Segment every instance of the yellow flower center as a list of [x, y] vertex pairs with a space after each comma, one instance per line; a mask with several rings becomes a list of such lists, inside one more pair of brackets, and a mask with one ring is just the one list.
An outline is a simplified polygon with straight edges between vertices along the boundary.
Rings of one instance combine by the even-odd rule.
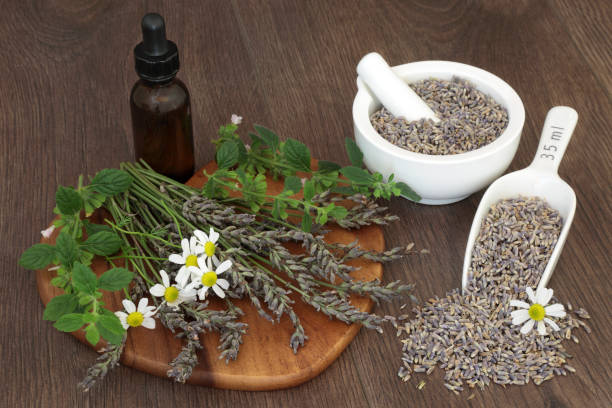
[[168, 302], [173, 302], [178, 298], [179, 294], [179, 292], [177, 288], [173, 286], [166, 288], [164, 295], [165, 300]]
[[132, 327], [137, 327], [141, 325], [144, 319], [143, 313], [136, 311], [129, 314], [126, 319], [127, 324]]
[[204, 246], [205, 252], [208, 257], [212, 257], [214, 255], [216, 248], [215, 244], [213, 242], [209, 241], [207, 241]]
[[186, 259], [185, 264], [187, 267], [194, 266], [198, 267], [198, 262], [197, 256], [192, 254], [193, 255], [189, 255]]
[[541, 321], [545, 316], [545, 310], [543, 306], [539, 304], [533, 304], [529, 309], [528, 311], [530, 318], [536, 321]]
[[215, 272], [214, 271], [210, 271], [202, 275], [201, 281], [203, 285], [207, 287], [211, 287], [215, 284], [217, 280], [217, 276]]

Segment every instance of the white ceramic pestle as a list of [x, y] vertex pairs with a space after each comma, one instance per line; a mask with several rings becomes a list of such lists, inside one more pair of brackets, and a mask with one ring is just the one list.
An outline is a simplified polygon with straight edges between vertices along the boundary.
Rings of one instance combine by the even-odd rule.
[[468, 240], [464, 260], [462, 282], [462, 287], [464, 291], [469, 279], [468, 270], [471, 263], [471, 256], [475, 241], [480, 231], [481, 225], [491, 206], [503, 199], [515, 198], [519, 196], [530, 197], [536, 196], [546, 200], [548, 204], [559, 212], [563, 220], [562, 230], [538, 285], [538, 288], [545, 287], [548, 283], [564, 246], [574, 215], [576, 206], [576, 197], [572, 188], [558, 176], [557, 171], [578, 119], [578, 114], [573, 108], [562, 106], [553, 107], [548, 113], [544, 125], [538, 149], [533, 162], [526, 168], [503, 176], [490, 185], [483, 196], [474, 218]]
[[360, 88], [365, 84], [371, 93], [381, 102], [384, 107], [397, 117], [401, 117], [409, 121], [414, 121], [423, 118], [432, 120], [437, 123], [439, 120], [431, 108], [399, 77], [395, 74], [387, 63], [380, 54], [374, 52], [368, 54], [361, 59], [357, 66], [358, 77], [357, 81]]

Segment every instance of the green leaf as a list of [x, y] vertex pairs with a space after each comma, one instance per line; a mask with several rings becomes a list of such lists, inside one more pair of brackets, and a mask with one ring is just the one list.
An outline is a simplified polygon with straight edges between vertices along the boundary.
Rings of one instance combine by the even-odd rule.
[[363, 153], [352, 138], [345, 138], [345, 147], [350, 161], [353, 166], [359, 167], [363, 167]]
[[312, 224], [312, 218], [310, 214], [306, 212], [303, 214], [301, 227], [303, 231], [308, 232], [312, 231], [311, 230]]
[[102, 206], [106, 199], [105, 195], [94, 191], [89, 186], [83, 189], [79, 192], [84, 203], [85, 210], [86, 212], [86, 216], [90, 216], [96, 209]]
[[71, 314], [66, 314], [59, 318], [53, 326], [58, 330], [64, 332], [71, 332], [75, 331], [79, 329], [83, 326], [83, 319], [81, 314], [73, 313], [69, 313]]
[[97, 286], [97, 278], [94, 272], [88, 267], [76, 261], [72, 270], [72, 279], [73, 285], [78, 291], [87, 293], [92, 295], [95, 291]]
[[86, 232], [88, 236], [91, 236], [99, 232], [105, 231], [108, 232], [113, 232], [112, 228], [108, 225], [100, 224], [93, 223], [87, 220], [83, 220], [83, 222], [85, 226]]
[[41, 269], [53, 262], [56, 255], [55, 249], [52, 245], [38, 243], [34, 245], [26, 250], [21, 256], [18, 262], [21, 266], [27, 269], [34, 270]]
[[324, 173], [326, 173], [340, 170], [341, 166], [338, 164], [333, 162], [322, 160], [321, 159], [318, 163], [318, 171]]
[[85, 336], [88, 342], [94, 346], [98, 343], [100, 338], [100, 334], [98, 328], [94, 325], [96, 324], [89, 324], [86, 328], [85, 330], [86, 336]]
[[100, 316], [96, 326], [100, 333], [102, 337], [110, 343], [115, 344], [120, 344], [122, 340], [125, 330], [121, 324], [119, 320], [114, 314], [110, 313], [105, 313]]
[[280, 219], [285, 219], [289, 216], [285, 210], [287, 208], [287, 204], [281, 200], [275, 199], [273, 202], [272, 216], [275, 218]]
[[259, 136], [251, 132], [247, 133], [251, 139], [251, 150], [256, 149], [262, 145], [267, 145], [267, 143]]
[[67, 187], [59, 186], [56, 195], [56, 203], [59, 210], [61, 214], [66, 215], [73, 215], [78, 212], [83, 208], [83, 201], [79, 193], [75, 189], [71, 187]]
[[265, 127], [258, 125], [253, 125], [258, 134], [259, 134], [266, 145], [271, 148], [273, 152], [277, 152], [280, 142], [278, 136], [271, 130]]
[[50, 283], [54, 286], [63, 289], [67, 284], [69, 279], [67, 275], [63, 275], [61, 276], [57, 276], [51, 279]]
[[283, 148], [283, 153], [284, 151], [286, 161], [298, 171], [310, 172], [311, 170], [310, 164], [311, 160], [310, 151], [306, 145], [294, 139], [289, 139], [284, 142]]
[[132, 179], [128, 173], [124, 171], [116, 169], [104, 169], [99, 171], [93, 179], [89, 187], [95, 189], [93, 190], [104, 195], [111, 196], [126, 191], [130, 186], [132, 182]]
[[286, 178], [285, 176], [284, 192], [289, 192], [292, 194], [294, 194], [300, 191], [301, 191], [302, 187], [301, 179], [299, 177], [295, 176], [287, 176]]
[[332, 187], [332, 192], [335, 193], [349, 196], [355, 194], [356, 192], [352, 187], [348, 186], [337, 186], [333, 188]]
[[62, 229], [56, 240], [56, 250], [58, 258], [61, 264], [69, 268], [71, 267], [74, 262], [78, 259], [79, 253], [76, 241], [70, 235], [66, 229]]
[[100, 231], [90, 236], [80, 247], [97, 255], [106, 256], [110, 255], [118, 251], [121, 246], [122, 241], [116, 233], [107, 231]]
[[304, 193], [304, 200], [308, 202], [311, 201], [315, 194], [315, 186], [313, 181], [311, 180], [307, 180], [304, 184], [303, 191], [304, 189], [303, 195]]
[[132, 280], [135, 275], [127, 269], [118, 267], [109, 270], [102, 274], [98, 280], [98, 288], [103, 289], [109, 291], [116, 291], [127, 287]]
[[374, 179], [370, 173], [365, 170], [358, 167], [352, 166], [348, 166], [341, 169], [341, 173], [348, 179], [352, 182], [358, 184], [364, 184], [368, 185], [372, 183]]
[[[345, 207], [341, 206], [334, 206], [335, 207], [329, 208], [328, 215], [334, 219], [336, 220], [340, 220], [344, 218], [348, 215], [348, 211]], [[330, 206], [332, 205], [334, 204], [330, 204]]]
[[44, 320], [55, 321], [62, 317], [64, 315], [71, 313], [76, 309], [78, 302], [77, 297], [71, 294], [64, 294], [58, 296], [51, 299], [44, 310], [43, 317]]
[[221, 145], [216, 154], [216, 158], [217, 164], [220, 169], [225, 169], [229, 168], [233, 166], [238, 162], [239, 158], [239, 149], [238, 144], [234, 141], [226, 141]]
[[394, 185], [400, 189], [400, 194], [405, 197], [413, 201], [418, 202], [421, 200], [421, 197], [413, 190], [407, 185], [402, 182], [398, 182]]

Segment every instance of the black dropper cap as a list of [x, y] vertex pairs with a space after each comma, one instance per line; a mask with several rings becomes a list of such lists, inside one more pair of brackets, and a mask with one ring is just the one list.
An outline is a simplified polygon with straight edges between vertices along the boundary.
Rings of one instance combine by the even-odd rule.
[[179, 69], [179, 62], [178, 49], [175, 43], [166, 39], [165, 24], [162, 16], [156, 13], [148, 13], [143, 17], [141, 25], [142, 25], [143, 41], [134, 48], [135, 62], [135, 69], [140, 78], [152, 82], [165, 82], [170, 80], [175, 77]]

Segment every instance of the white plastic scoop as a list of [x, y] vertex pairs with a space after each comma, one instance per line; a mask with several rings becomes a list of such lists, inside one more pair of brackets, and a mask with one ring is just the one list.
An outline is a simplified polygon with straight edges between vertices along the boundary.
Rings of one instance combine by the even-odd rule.
[[366, 85], [370, 92], [381, 102], [384, 107], [397, 117], [401, 117], [409, 121], [414, 121], [423, 118], [433, 120], [435, 123], [439, 121], [432, 109], [399, 77], [395, 74], [387, 63], [380, 54], [374, 52], [368, 54], [361, 59], [357, 66], [358, 77], [357, 82], [360, 88]]
[[546, 200], [551, 207], [558, 210], [563, 220], [563, 226], [557, 242], [539, 283], [538, 288], [546, 287], [561, 253], [574, 216], [576, 205], [576, 196], [571, 187], [558, 176], [557, 171], [578, 119], [578, 114], [573, 108], [562, 106], [556, 106], [549, 111], [546, 118], [537, 152], [533, 161], [529, 167], [503, 176], [489, 186], [482, 198], [474, 218], [468, 240], [465, 255], [463, 268], [462, 287], [464, 291], [469, 280], [468, 269], [471, 263], [471, 255], [475, 241], [480, 231], [482, 221], [486, 216], [491, 206], [503, 199], [515, 198], [519, 196], [531, 197], [536, 196]]

